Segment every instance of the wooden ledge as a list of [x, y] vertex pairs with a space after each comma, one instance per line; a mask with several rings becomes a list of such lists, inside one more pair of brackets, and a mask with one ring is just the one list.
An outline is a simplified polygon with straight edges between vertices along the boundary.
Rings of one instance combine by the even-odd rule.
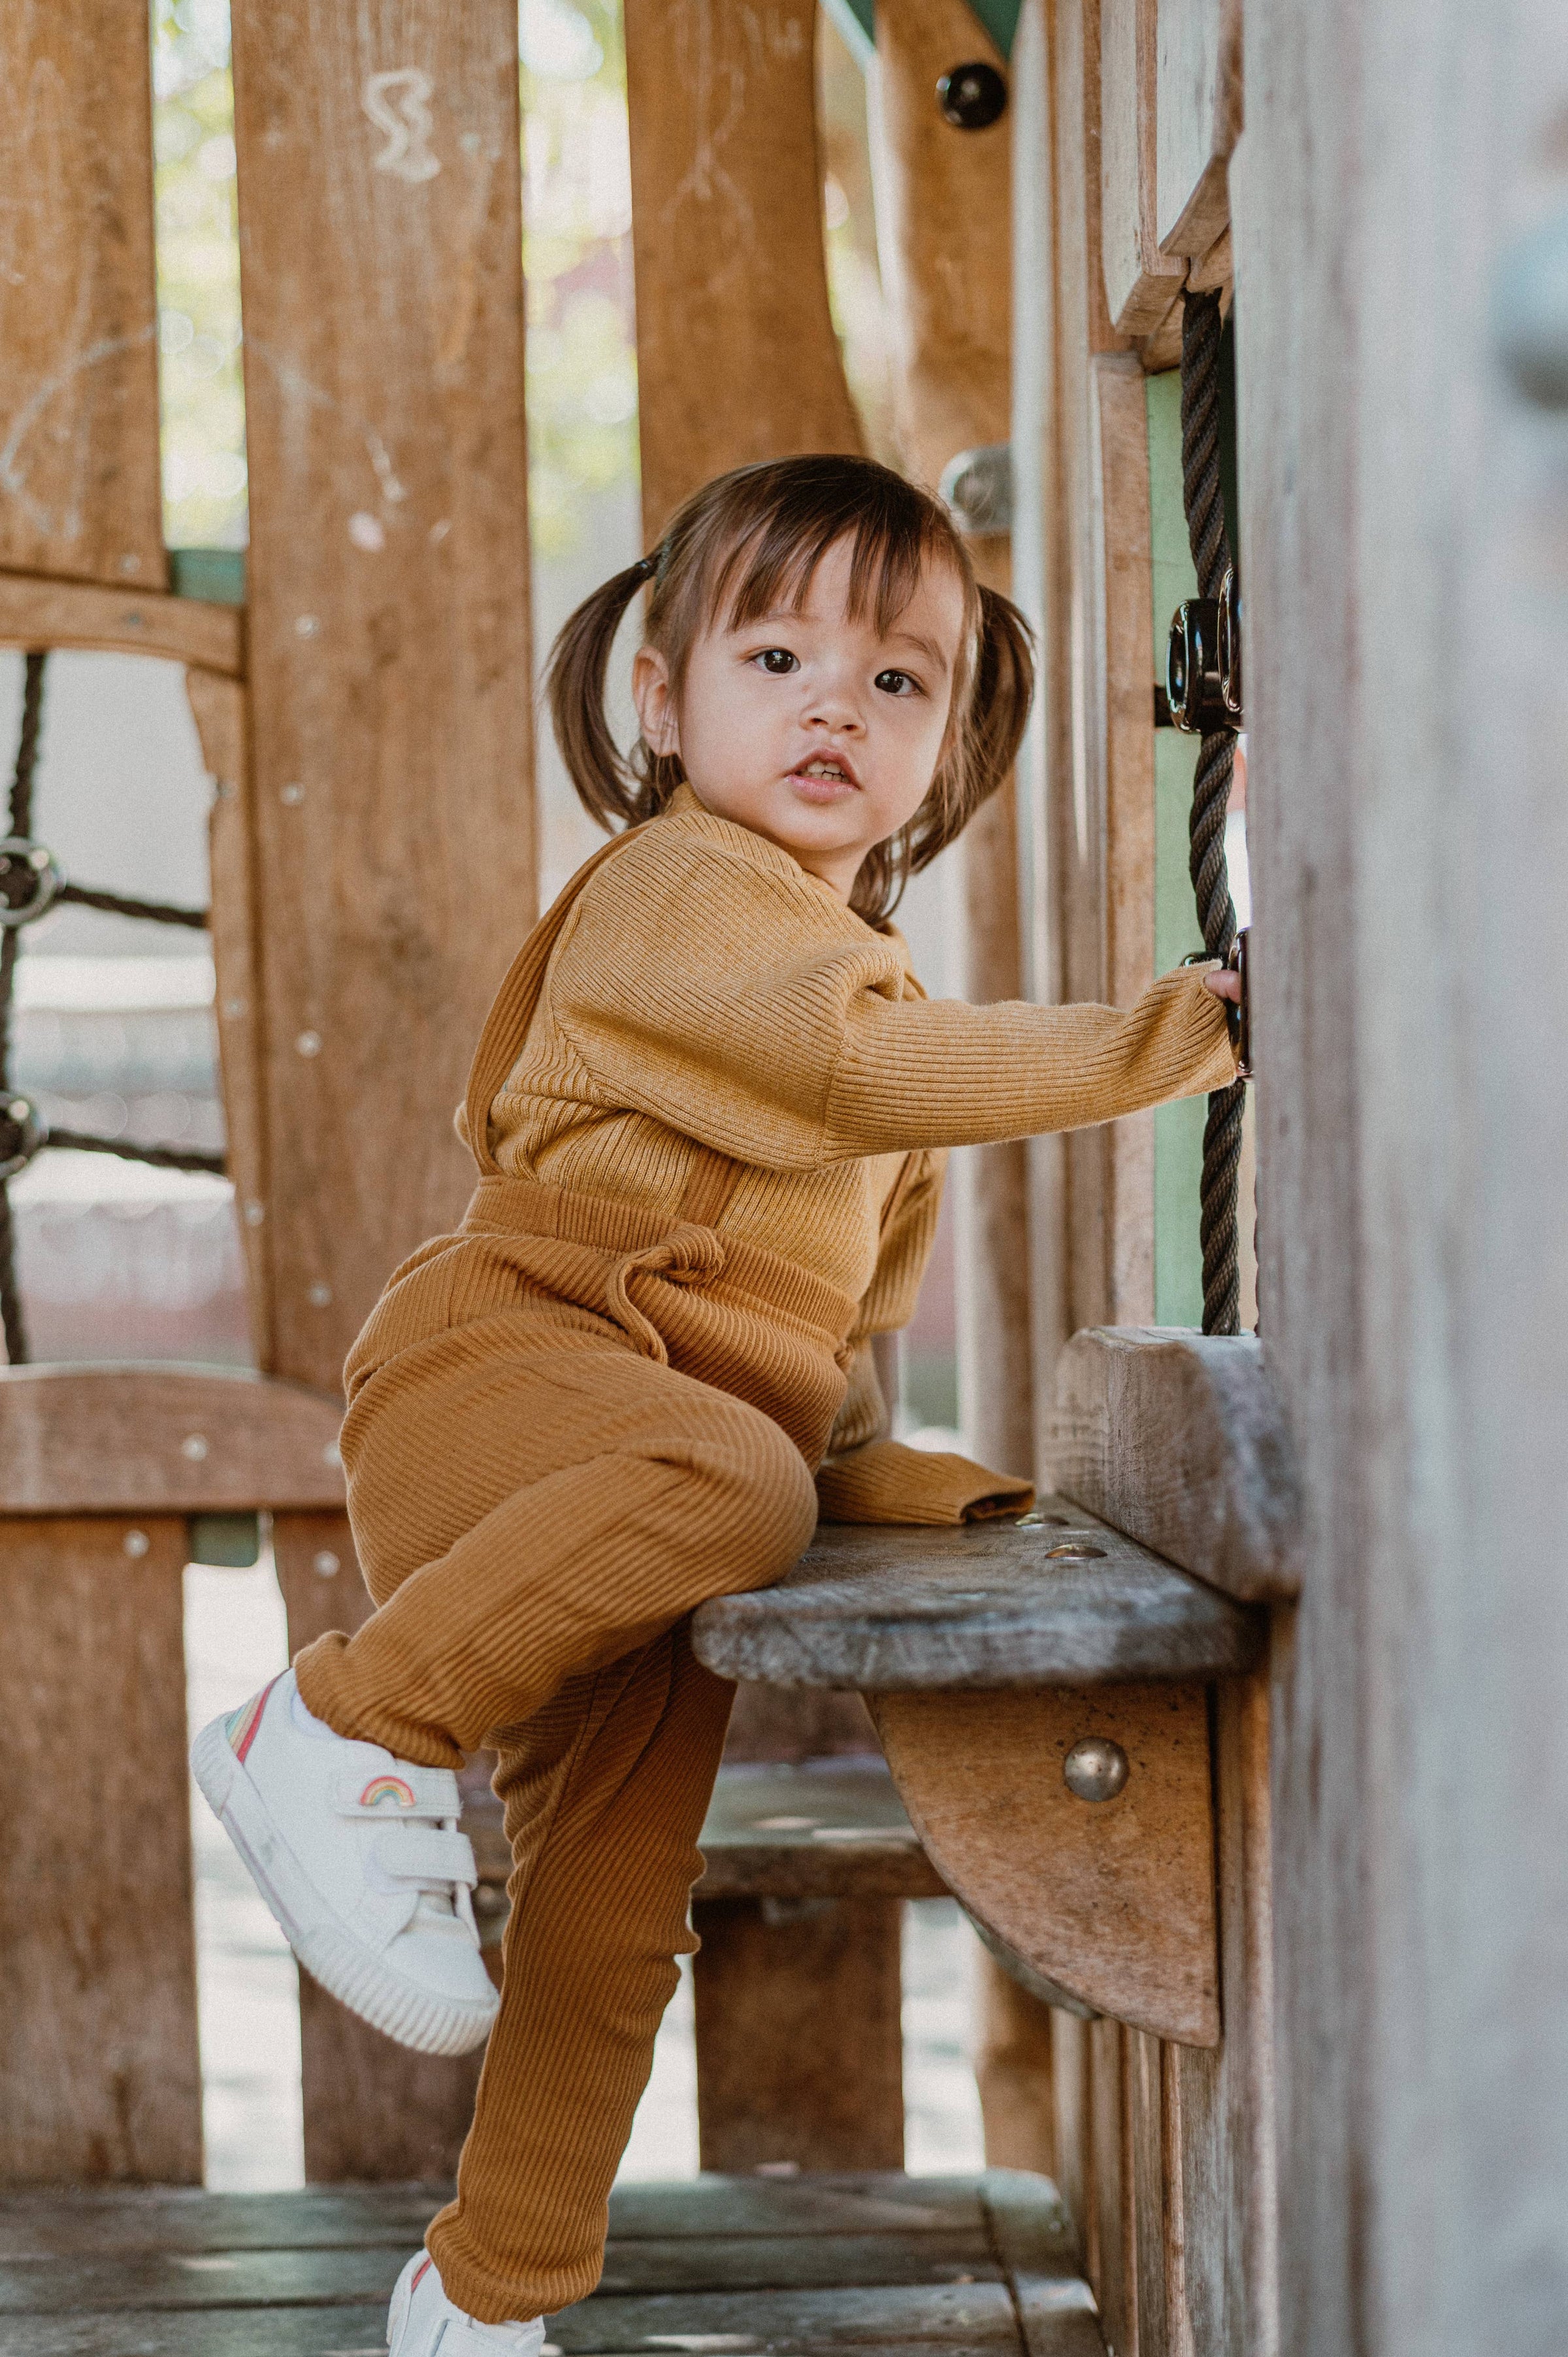
[[1299, 1593], [1302, 1501], [1293, 1447], [1255, 1336], [1206, 1337], [1183, 1329], [1101, 1328], [1074, 1335], [1058, 1362], [1050, 1451], [1052, 1476], [1060, 1492], [1230, 1595], [1249, 1600], [1287, 1600]]
[[1261, 1620], [1062, 1498], [1047, 1497], [1027, 1523], [983, 1523], [953, 1529], [823, 1525], [794, 1570], [772, 1587], [715, 1599], [699, 1609], [693, 1625], [695, 1651], [708, 1667], [730, 1678], [789, 1686], [854, 1687], [867, 1692], [1022, 1688], [1133, 1680], [1205, 1680], [1245, 1672], [1258, 1658], [1264, 1637]]
[[188, 597], [0, 572], [0, 646], [145, 653], [236, 678], [243, 675], [243, 610]]
[[150, 1363], [111, 1365], [46, 1365], [0, 1369], [0, 1515], [188, 1514], [268, 1510], [340, 1511], [346, 1495], [338, 1443], [340, 1404], [305, 1388], [245, 1371]]

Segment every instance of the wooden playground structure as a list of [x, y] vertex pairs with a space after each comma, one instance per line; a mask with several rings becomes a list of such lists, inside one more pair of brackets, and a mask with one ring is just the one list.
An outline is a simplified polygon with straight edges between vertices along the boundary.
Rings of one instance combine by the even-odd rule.
[[[967, 504], [978, 563], [1036, 623], [1043, 694], [1020, 774], [959, 852], [968, 994], [1126, 1000], [1152, 975], [1185, 883], [1185, 770], [1155, 695], [1171, 607], [1191, 597], [1176, 429], [1184, 313], [1206, 294], [1234, 313], [1235, 388], [1220, 464], [1244, 607], [1259, 1073], [1259, 1337], [1155, 1324], [1196, 1198], [1154, 1116], [975, 1155], [961, 1180], [966, 1415], [975, 1453], [1040, 1479], [1026, 1525], [943, 1532], [826, 1529], [782, 1586], [703, 1608], [698, 1649], [744, 1686], [694, 1900], [702, 2180], [617, 2193], [605, 2286], [550, 2329], [563, 2352], [929, 2350], [1062, 2357], [1409, 2357], [1558, 2349], [1568, 2328], [1568, 2092], [1562, 2056], [1564, 1290], [1560, 1235], [1565, 1000], [1562, 443], [1520, 259], [1511, 343], [1491, 322], [1494, 249], [1562, 202], [1568, 74], [1544, 5], [1402, 0], [843, 0], [867, 61], [879, 235], [904, 463]], [[194, 1516], [267, 1513], [293, 1648], [363, 1613], [335, 1444], [341, 1359], [390, 1267], [459, 1214], [470, 1180], [449, 1119], [490, 993], [536, 910], [516, 0], [232, 0], [251, 533], [242, 608], [177, 594], [162, 538], [145, 0], [23, 0], [0, 24], [8, 112], [0, 158], [0, 643], [130, 651], [182, 664], [214, 791], [210, 912], [228, 1142], [259, 1372], [11, 1365], [0, 1373], [0, 1743], [9, 1793], [0, 1855], [0, 2345], [16, 2357], [316, 2356], [378, 2346], [386, 2292], [454, 2167], [478, 2066], [409, 2056], [301, 1984], [306, 2191], [203, 2194], [180, 1586]], [[811, 0], [625, 0], [646, 534], [700, 481], [747, 457], [861, 444], [829, 309]], [[986, 1943], [979, 2060], [991, 2168], [974, 2179], [904, 2177], [897, 1956], [902, 1900], [948, 1889]], [[507, 1864], [479, 1762], [467, 1814], [498, 1925]], [[15, 1168], [33, 1145], [18, 1102], [0, 1146]], [[1508, 909], [1506, 961], [1475, 922]]]

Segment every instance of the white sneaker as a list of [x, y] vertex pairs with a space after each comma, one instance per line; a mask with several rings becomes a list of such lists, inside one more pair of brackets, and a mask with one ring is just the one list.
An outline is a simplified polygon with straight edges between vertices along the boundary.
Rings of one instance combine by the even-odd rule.
[[432, 2054], [456, 2055], [483, 2044], [499, 2006], [481, 1956], [470, 1895], [478, 1878], [471, 1844], [458, 1829], [460, 1797], [455, 1774], [399, 1760], [380, 1745], [340, 1738], [308, 1712], [290, 1670], [237, 1711], [207, 1726], [191, 1747], [195, 1777], [301, 1962], [321, 1986], [360, 2018], [402, 2045]]
[[502, 2357], [502, 2352], [513, 2352], [513, 2357], [540, 2357], [544, 2339], [543, 2318], [487, 2325], [475, 2320], [446, 2298], [438, 2271], [428, 2254], [419, 2253], [406, 2264], [393, 2290], [388, 2319], [388, 2357]]

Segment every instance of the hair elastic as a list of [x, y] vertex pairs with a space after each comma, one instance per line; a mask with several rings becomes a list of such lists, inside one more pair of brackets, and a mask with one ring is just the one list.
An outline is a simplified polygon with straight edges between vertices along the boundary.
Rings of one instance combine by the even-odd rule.
[[633, 569], [639, 578], [646, 581], [652, 578], [658, 571], [659, 559], [657, 555], [645, 555], [639, 559]]

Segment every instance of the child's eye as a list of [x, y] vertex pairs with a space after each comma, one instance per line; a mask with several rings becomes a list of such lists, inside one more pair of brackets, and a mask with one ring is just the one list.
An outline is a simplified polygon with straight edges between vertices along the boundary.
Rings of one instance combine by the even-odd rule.
[[779, 676], [785, 675], [800, 668], [798, 658], [789, 651], [780, 648], [769, 648], [760, 651], [753, 660], [769, 675]]
[[922, 693], [919, 683], [908, 673], [897, 670], [886, 670], [876, 675], [874, 683], [877, 689], [893, 695], [905, 696]]

